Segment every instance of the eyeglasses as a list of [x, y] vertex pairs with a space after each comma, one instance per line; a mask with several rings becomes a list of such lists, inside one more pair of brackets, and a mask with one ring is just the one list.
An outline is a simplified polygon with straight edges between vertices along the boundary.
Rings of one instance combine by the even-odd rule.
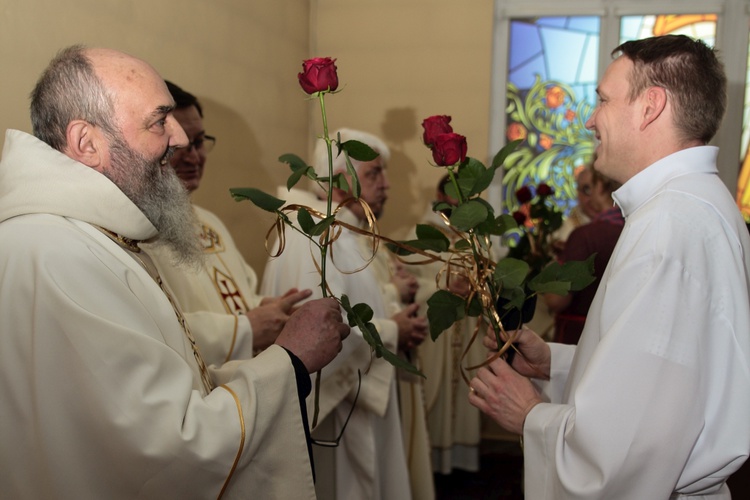
[[208, 153], [212, 150], [216, 142], [216, 137], [208, 135], [204, 135], [202, 136], [196, 137], [193, 141], [189, 142], [184, 149], [185, 153], [189, 153], [192, 147], [198, 152]]

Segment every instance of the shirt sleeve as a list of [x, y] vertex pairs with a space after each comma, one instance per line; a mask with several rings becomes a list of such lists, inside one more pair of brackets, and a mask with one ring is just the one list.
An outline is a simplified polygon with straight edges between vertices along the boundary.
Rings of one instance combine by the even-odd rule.
[[[713, 386], [704, 361], [714, 352], [732, 352], [733, 326], [721, 312], [711, 307], [709, 278], [695, 274], [675, 259], [652, 254], [644, 258], [631, 260], [609, 278], [601, 311], [594, 319], [596, 326], [577, 348], [591, 351], [589, 362], [568, 376], [575, 379], [575, 392], [564, 396], [566, 404], [542, 403], [533, 408], [526, 418], [524, 429], [526, 488], [527, 498], [556, 500], [616, 498], [621, 499], [668, 498], [678, 487], [687, 492], [718, 488], [727, 474], [721, 471], [743, 454], [741, 445], [726, 443], [731, 451], [723, 455], [714, 455], [702, 462], [693, 456], [707, 438], [701, 433], [711, 415], [720, 415], [723, 407], [743, 404], [734, 397], [722, 397], [724, 388]], [[737, 379], [747, 381], [742, 362], [717, 359], [723, 370], [737, 370]], [[690, 484], [690, 471], [683, 471], [690, 457], [694, 468], [694, 484]], [[722, 332], [710, 341], [707, 332]]]

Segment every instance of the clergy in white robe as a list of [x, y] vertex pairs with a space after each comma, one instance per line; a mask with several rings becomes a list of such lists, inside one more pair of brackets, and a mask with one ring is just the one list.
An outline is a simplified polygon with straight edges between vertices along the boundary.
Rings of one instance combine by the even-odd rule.
[[[450, 474], [454, 468], [472, 472], [479, 471], [479, 449], [481, 437], [481, 418], [479, 410], [467, 402], [469, 386], [462, 376], [461, 370], [469, 378], [473, 374], [465, 368], [479, 366], [486, 358], [486, 351], [481, 342], [484, 332], [479, 332], [475, 341], [471, 343], [476, 327], [476, 318], [467, 316], [442, 333], [436, 340], [428, 339], [417, 348], [418, 360], [425, 377], [424, 383], [425, 401], [433, 471], [444, 474]], [[409, 265], [407, 269], [416, 276], [420, 285], [415, 300], [427, 312], [427, 301], [438, 288], [438, 277], [441, 287], [446, 287], [447, 273], [440, 275], [444, 263], [435, 262], [429, 264]], [[456, 237], [446, 227], [442, 219], [429, 206], [419, 223], [430, 225], [442, 231], [449, 238]], [[422, 257], [414, 255], [414, 261], [423, 261]], [[417, 236], [412, 232], [406, 239]], [[443, 257], [448, 258], [447, 252]]]
[[[7, 131], [0, 166], [0, 367], [0, 481], [3, 497], [18, 499], [61, 498], [153, 499], [174, 498], [315, 498], [300, 397], [310, 389], [306, 371], [315, 371], [333, 357], [347, 332], [334, 301], [318, 301], [306, 312], [300, 311], [272, 347], [253, 360], [223, 365], [209, 372], [177, 307], [138, 242], [158, 237], [178, 223], [160, 219], [161, 199], [190, 215], [189, 202], [173, 173], [163, 170], [171, 148], [188, 143], [184, 133], [170, 113], [172, 102], [160, 76], [144, 62], [114, 50], [71, 47], [60, 52], [37, 84], [31, 104], [35, 131], [59, 149], [20, 131]], [[87, 119], [65, 117], [68, 110]], [[304, 323], [315, 323], [314, 333]], [[151, 202], [143, 200], [156, 190]]]
[[250, 320], [246, 314], [251, 309], [259, 306], [263, 297], [257, 294], [257, 277], [254, 271], [245, 261], [224, 224], [211, 212], [193, 204], [200, 228], [199, 238], [204, 249], [205, 260], [202, 267], [191, 269], [173, 264], [171, 253], [165, 247], [147, 247], [162, 277], [170, 287], [183, 310], [207, 363], [220, 364], [233, 359], [248, 359], [253, 357], [253, 332]]
[[[262, 297], [257, 293], [258, 281], [256, 273], [247, 263], [235, 243], [228, 229], [214, 213], [193, 204], [199, 227], [196, 236], [200, 242], [204, 257], [202, 265], [191, 268], [175, 265], [172, 253], [163, 246], [149, 245], [147, 249], [153, 258], [163, 278], [171, 288], [185, 314], [206, 362], [220, 364], [232, 359], [248, 359], [272, 343], [281, 330], [296, 301], [309, 297], [309, 292], [293, 292], [280, 298]], [[175, 102], [174, 116], [188, 137], [189, 147], [178, 149], [169, 161], [186, 190], [191, 194], [200, 187], [208, 155], [216, 141], [215, 137], [207, 135], [203, 122], [203, 108], [195, 96], [167, 80], [166, 85]]]
[[[424, 377], [404, 370], [397, 370], [399, 403], [403, 437], [413, 500], [434, 500], [435, 492], [430, 453], [430, 445], [425, 410], [424, 385], [426, 381]], [[426, 318], [426, 306], [414, 302], [415, 295], [418, 291], [418, 281], [403, 265], [394, 259], [393, 255], [384, 245], [380, 245], [371, 266], [380, 285], [387, 313], [392, 319], [400, 314], [405, 316], [404, 320], [411, 322], [403, 328], [412, 332], [399, 333], [400, 338], [398, 355], [421, 370], [421, 365], [418, 359], [417, 350], [422, 344], [428, 334]]]
[[[334, 500], [365, 499], [399, 500], [411, 498], [409, 479], [403, 444], [399, 413], [395, 368], [382, 358], [375, 358], [358, 329], [353, 328], [352, 333], [344, 342], [342, 351], [322, 372], [319, 397], [319, 424], [312, 435], [319, 439], [331, 440], [338, 435], [352, 407], [358, 388], [358, 372], [361, 372], [361, 386], [354, 410], [338, 447], [334, 448], [332, 457], [322, 458], [323, 447], [314, 446], [316, 473], [316, 488], [320, 497]], [[398, 329], [396, 323], [390, 319], [372, 269], [365, 267], [372, 255], [367, 238], [345, 229], [327, 254], [326, 282], [335, 296], [348, 295], [351, 304], [366, 303], [373, 309], [373, 322], [387, 348], [395, 353], [398, 343]], [[321, 296], [321, 280], [315, 262], [320, 266], [320, 252], [296, 231], [286, 230], [286, 245], [281, 256], [268, 260], [262, 283], [261, 294], [274, 295], [293, 287], [313, 289], [313, 297]], [[386, 145], [368, 134], [343, 129], [330, 134], [334, 137], [341, 133], [342, 142], [353, 138], [366, 143], [381, 155], [371, 162], [354, 162], [362, 186], [362, 198], [367, 200], [376, 216], [386, 199], [387, 184], [383, 171], [388, 152]], [[277, 196], [290, 204], [302, 204], [326, 214], [326, 202], [315, 193], [294, 189], [288, 192], [282, 187]], [[327, 157], [324, 148], [318, 146], [315, 164], [318, 175], [327, 176]], [[343, 221], [356, 226], [363, 224], [361, 218], [348, 208], [343, 208], [337, 216]], [[308, 397], [308, 412], [312, 420], [314, 413], [314, 393]], [[345, 170], [341, 157], [337, 158], [333, 173]], [[338, 190], [335, 195], [339, 200], [348, 197]]]
[[[750, 447], [750, 237], [733, 199], [717, 174], [717, 148], [703, 145], [716, 132], [725, 108], [726, 77], [712, 50], [688, 37], [670, 36], [627, 42], [615, 50], [622, 53], [608, 68], [598, 90], [603, 100], [587, 123], [600, 140], [595, 168], [624, 185], [612, 195], [627, 220], [592, 304], [578, 347], [544, 343], [525, 329], [519, 340], [522, 354], [513, 360], [514, 371], [501, 359], [473, 379], [471, 401], [502, 424], [523, 431], [526, 498], [531, 499], [730, 499], [725, 480], [747, 460]], [[533, 375], [525, 360], [533, 363], [539, 376], [540, 397], [520, 374]], [[685, 115], [680, 107], [701, 108], [704, 113]], [[675, 85], [665, 74], [677, 75], [680, 85]], [[638, 92], [632, 92], [633, 81], [642, 83]], [[672, 73], [675, 64], [681, 67], [679, 74]]]

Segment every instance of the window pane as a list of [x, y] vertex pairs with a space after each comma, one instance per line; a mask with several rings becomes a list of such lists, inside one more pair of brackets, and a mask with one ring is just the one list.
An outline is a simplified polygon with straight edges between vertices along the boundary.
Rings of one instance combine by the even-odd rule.
[[746, 221], [750, 222], [750, 152], [748, 149], [748, 145], [750, 137], [750, 85], [747, 84], [750, 82], [750, 40], [748, 46], [748, 61], [746, 81], [746, 89], [744, 105], [743, 119], [740, 156], [741, 168], [737, 186], [737, 202]]
[[521, 145], [506, 161], [506, 172], [503, 178], [504, 210], [513, 212], [518, 206], [514, 193], [521, 186], [545, 182], [554, 188], [557, 203], [566, 214], [576, 203], [575, 174], [591, 161], [593, 150], [593, 135], [585, 129], [585, 124], [596, 104], [597, 67], [599, 48], [600, 19], [595, 16], [551, 17], [511, 20], [506, 115], [506, 136], [508, 140], [523, 139]]
[[713, 47], [715, 44], [717, 15], [713, 14], [691, 14], [689, 15], [656, 15], [634, 16], [623, 16], [621, 20], [620, 43], [627, 41], [669, 34], [681, 34], [702, 40], [708, 45]]

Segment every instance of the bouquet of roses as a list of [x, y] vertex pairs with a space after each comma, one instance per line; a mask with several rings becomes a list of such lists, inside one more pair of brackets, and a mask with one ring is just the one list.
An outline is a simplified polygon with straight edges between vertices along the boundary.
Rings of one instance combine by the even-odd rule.
[[[436, 339], [442, 332], [467, 315], [478, 317], [477, 332], [485, 320], [492, 325], [501, 347], [498, 357], [510, 349], [514, 338], [505, 331], [518, 329], [524, 319], [519, 315], [528, 299], [540, 293], [566, 294], [572, 290], [579, 290], [593, 281], [593, 260], [561, 264], [545, 262], [543, 267], [523, 254], [526, 247], [518, 245], [511, 255], [495, 262], [492, 257], [492, 239], [515, 233], [532, 246], [530, 236], [535, 233], [519, 227], [520, 216], [504, 214], [496, 215], [493, 208], [482, 196], [483, 191], [489, 187], [505, 159], [517, 146], [520, 141], [511, 142], [497, 153], [488, 168], [477, 159], [467, 156], [467, 142], [465, 137], [454, 132], [450, 124], [451, 116], [437, 115], [425, 119], [422, 124], [424, 130], [423, 141], [431, 151], [435, 167], [446, 169], [450, 180], [445, 189], [447, 195], [457, 202], [453, 205], [445, 202], [436, 203], [433, 210], [442, 214], [446, 228], [456, 236], [450, 239], [441, 231], [429, 225], [417, 225], [416, 239], [389, 244], [389, 248], [399, 255], [420, 254], [430, 261], [441, 260], [445, 267], [443, 272], [449, 276], [460, 276], [471, 284], [468, 296], [458, 296], [447, 289], [438, 289], [428, 301], [428, 316], [432, 338]], [[530, 216], [544, 221], [544, 232], [558, 223], [546, 206], [545, 197], [552, 193], [541, 185], [537, 189], [538, 205], [532, 204]]]

